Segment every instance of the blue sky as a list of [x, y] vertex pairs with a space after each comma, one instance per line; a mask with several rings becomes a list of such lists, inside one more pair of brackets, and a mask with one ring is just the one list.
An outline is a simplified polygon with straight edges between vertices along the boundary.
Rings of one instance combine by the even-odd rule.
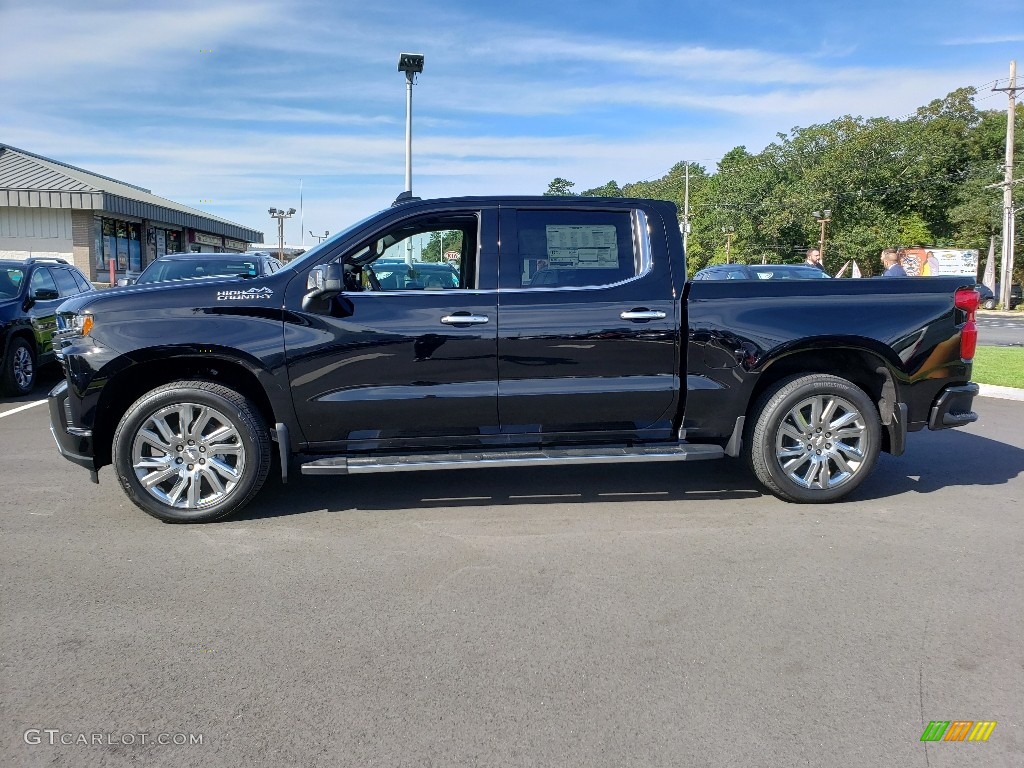
[[[424, 53], [427, 65], [414, 90], [413, 191], [423, 197], [474, 194], [540, 194], [555, 175], [577, 182], [577, 189], [657, 177], [683, 159], [709, 166], [736, 144], [757, 152], [780, 133], [847, 114], [900, 117], [960, 86], [978, 86], [980, 107], [1005, 109], [1006, 95], [989, 91], [1016, 58], [1024, 81], [1024, 0], [950, 0], [841, 3], [774, 0], [701, 3], [643, 0], [534, 2], [448, 1], [411, 4], [385, 2], [204, 0], [137, 2], [0, 0], [0, 141], [151, 189], [154, 193], [275, 235], [268, 207], [298, 207], [301, 178], [305, 230], [334, 232], [389, 203], [404, 188], [404, 78], [396, 69], [400, 51]], [[298, 215], [286, 224], [287, 241], [300, 242]]]

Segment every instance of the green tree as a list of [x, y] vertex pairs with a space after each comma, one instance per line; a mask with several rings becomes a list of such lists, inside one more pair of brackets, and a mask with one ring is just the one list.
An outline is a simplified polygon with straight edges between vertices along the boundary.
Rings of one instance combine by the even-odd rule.
[[561, 177], [556, 177], [549, 183], [547, 191], [543, 193], [546, 196], [573, 196], [576, 194], [571, 190], [575, 185], [575, 183]]
[[422, 248], [422, 261], [433, 262], [443, 261], [443, 253], [453, 251], [462, 253], [462, 238], [463, 234], [461, 230], [431, 231], [428, 241]]
[[613, 179], [601, 186], [579, 192], [580, 196], [601, 197], [618, 197], [622, 195], [622, 191]]
[[[1001, 190], [989, 186], [1001, 180], [1006, 129], [1003, 111], [978, 111], [973, 88], [960, 88], [901, 119], [844, 115], [826, 123], [790, 129], [755, 155], [741, 145], [724, 154], [713, 173], [690, 164], [691, 231], [688, 239], [690, 270], [725, 260], [725, 228], [733, 231], [732, 254], [738, 261], [800, 262], [806, 249], [818, 243], [820, 231], [812, 211], [830, 209], [825, 260], [830, 270], [854, 257], [865, 271], [877, 271], [878, 254], [886, 247], [915, 244], [987, 248], [990, 236], [1001, 229]], [[682, 212], [687, 164], [679, 162], [662, 178], [619, 184], [612, 181], [581, 194], [645, 197], [674, 201]], [[549, 185], [549, 194], [572, 194], [572, 183], [558, 177]], [[1018, 156], [1024, 153], [1024, 129], [1017, 132]], [[1024, 119], [1024, 104], [1017, 114]]]

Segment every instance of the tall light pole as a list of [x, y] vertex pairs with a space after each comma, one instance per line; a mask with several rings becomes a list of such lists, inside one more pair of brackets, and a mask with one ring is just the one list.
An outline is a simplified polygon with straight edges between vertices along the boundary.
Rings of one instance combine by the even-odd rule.
[[329, 237], [329, 231], [325, 230], [324, 235], [315, 235], [310, 229], [309, 233], [313, 238], [317, 239], [317, 244], [319, 244]]
[[398, 70], [405, 73], [406, 77], [406, 156], [405, 179], [405, 191], [408, 197], [411, 197], [412, 187], [412, 171], [411, 158], [412, 136], [412, 87], [415, 82], [415, 76], [423, 71], [424, 63], [424, 56], [420, 54], [401, 53], [398, 64]]
[[820, 225], [819, 251], [821, 259], [821, 265], [825, 264], [826, 225], [831, 221], [831, 210], [825, 209], [822, 211], [813, 211], [812, 215]]
[[286, 211], [282, 209], [270, 208], [268, 212], [272, 218], [276, 218], [278, 222], [279, 248], [278, 257], [280, 261], [284, 262], [284, 220], [295, 214], [296, 209], [291, 208]]

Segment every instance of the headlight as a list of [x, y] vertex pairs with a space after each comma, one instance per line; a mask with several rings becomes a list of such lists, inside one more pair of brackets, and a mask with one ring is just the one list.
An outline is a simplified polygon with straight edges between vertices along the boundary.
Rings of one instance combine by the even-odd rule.
[[88, 336], [92, 329], [94, 320], [92, 314], [82, 313], [59, 313], [57, 319], [58, 333], [67, 334], [77, 334], [83, 336]]

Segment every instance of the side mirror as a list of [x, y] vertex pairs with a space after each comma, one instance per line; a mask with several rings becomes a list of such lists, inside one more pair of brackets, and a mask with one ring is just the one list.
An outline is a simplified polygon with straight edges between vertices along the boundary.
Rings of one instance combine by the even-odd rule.
[[125, 286], [132, 285], [136, 282], [134, 278], [117, 278], [117, 286]]
[[303, 298], [302, 306], [305, 311], [325, 311], [327, 303], [341, 292], [343, 288], [343, 267], [337, 262], [312, 268], [307, 278], [306, 292]]
[[55, 300], [60, 297], [58, 291], [52, 289], [40, 288], [33, 291], [32, 298], [37, 301], [46, 301]]

